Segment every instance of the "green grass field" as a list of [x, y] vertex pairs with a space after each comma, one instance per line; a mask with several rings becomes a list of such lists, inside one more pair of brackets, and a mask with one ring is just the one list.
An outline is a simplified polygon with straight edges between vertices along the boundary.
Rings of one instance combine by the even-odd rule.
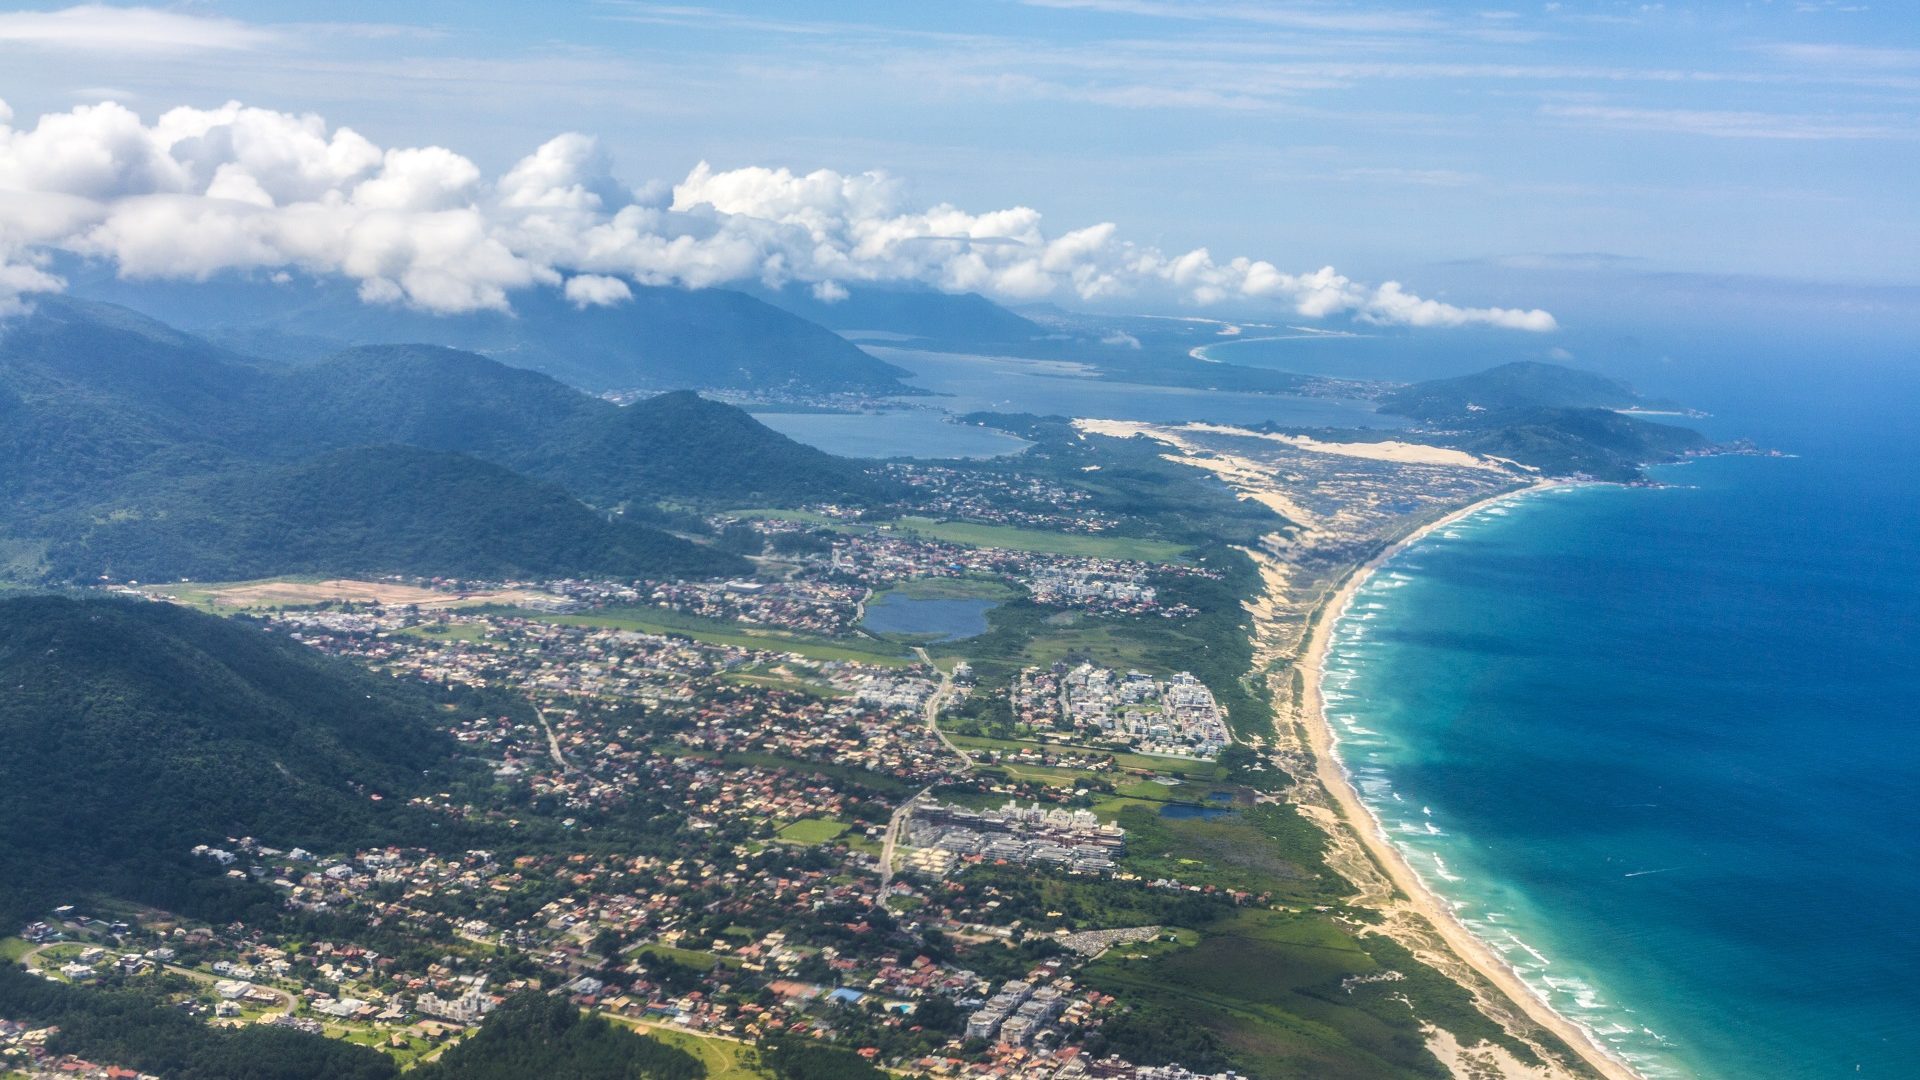
[[768, 1080], [772, 1074], [758, 1067], [758, 1054], [751, 1045], [715, 1037], [704, 1037], [676, 1029], [651, 1024], [605, 1013], [609, 1019], [690, 1054], [700, 1061], [705, 1068], [706, 1080]]
[[[1003, 751], [1040, 750], [1049, 752], [1086, 755], [1098, 758], [1112, 757], [1118, 769], [1172, 776], [1199, 783], [1224, 779], [1226, 772], [1222, 766], [1209, 762], [1114, 751], [1078, 744], [1046, 741], [1037, 739], [1005, 739], [974, 735], [958, 735], [948, 732], [949, 737], [955, 744], [967, 749], [989, 749]], [[1200, 792], [1189, 793], [1189, 800], [1200, 797]]]
[[835, 820], [807, 818], [792, 822], [779, 828], [776, 834], [780, 840], [803, 845], [814, 845], [832, 842], [847, 831], [848, 825]]
[[430, 624], [408, 628], [399, 632], [405, 636], [414, 637], [429, 641], [454, 642], [470, 642], [483, 640], [486, 634], [487, 628], [485, 624], [472, 622], [450, 622], [443, 624]]

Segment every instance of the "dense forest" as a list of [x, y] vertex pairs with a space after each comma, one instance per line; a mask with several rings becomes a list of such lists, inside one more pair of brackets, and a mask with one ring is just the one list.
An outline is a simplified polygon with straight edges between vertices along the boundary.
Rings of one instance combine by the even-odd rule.
[[[658, 532], [594, 527], [588, 517], [636, 510], [636, 521], [660, 501], [710, 506], [878, 501], [894, 489], [859, 466], [780, 436], [732, 406], [677, 392], [623, 407], [579, 393], [549, 377], [467, 353], [422, 346], [368, 347], [294, 368], [234, 354], [122, 309], [51, 298], [0, 335], [0, 452], [11, 464], [0, 478], [0, 565], [13, 577], [89, 578], [137, 567], [148, 577], [251, 573], [394, 571], [443, 574], [449, 553], [471, 566], [555, 576], [588, 571], [668, 575], [737, 573], [737, 561], [694, 551]], [[318, 458], [381, 444], [463, 455], [469, 462], [418, 457], [389, 476], [367, 458]], [[315, 507], [294, 496], [308, 483], [332, 501]], [[457, 506], [487, 485], [498, 489], [468, 513]], [[577, 545], [561, 551], [550, 542], [563, 531], [582, 534]], [[507, 472], [484, 480], [483, 465]], [[206, 565], [186, 566], [189, 551]]]
[[437, 1060], [409, 1074], [415, 1080], [525, 1080], [537, 1077], [567, 1078], [571, 1080], [700, 1080], [707, 1072], [698, 1060], [684, 1051], [619, 1026], [603, 1017], [585, 1015], [565, 998], [527, 992], [509, 999], [485, 1019], [478, 1032], [449, 1049]]
[[102, 573], [121, 579], [239, 580], [282, 574], [421, 573], [488, 579], [558, 577], [725, 576], [750, 572], [747, 560], [643, 525], [602, 516], [561, 490], [464, 455], [385, 445], [341, 451], [290, 466], [242, 471], [167, 498], [152, 496], [141, 511], [97, 523], [81, 536], [55, 544], [47, 557], [55, 578], [74, 579]]
[[372, 675], [250, 626], [164, 604], [19, 596], [0, 604], [0, 762], [0, 918], [17, 919], [74, 891], [97, 890], [208, 918], [235, 917], [266, 897], [264, 888], [225, 876], [223, 867], [189, 856], [192, 846], [250, 834], [283, 845], [325, 847], [420, 835], [435, 826], [412, 817], [404, 797], [427, 785], [445, 783], [457, 768], [453, 741], [424, 722], [436, 705], [424, 688]]

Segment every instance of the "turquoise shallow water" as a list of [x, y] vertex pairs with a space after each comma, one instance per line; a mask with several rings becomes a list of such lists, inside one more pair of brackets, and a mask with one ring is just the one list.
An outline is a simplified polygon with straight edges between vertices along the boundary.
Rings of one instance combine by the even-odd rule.
[[1356, 785], [1419, 873], [1549, 1001], [1651, 1076], [1754, 1080], [1920, 1076], [1920, 857], [1920, 621], [1920, 485], [1915, 485], [1914, 437], [1856, 410], [1844, 422], [1801, 415], [1773, 428], [1804, 455], [1796, 460], [1716, 459], [1661, 471], [1670, 489], [1578, 488], [1527, 496], [1487, 510], [1408, 549], [1369, 580], [1337, 627], [1327, 681], [1329, 714]]

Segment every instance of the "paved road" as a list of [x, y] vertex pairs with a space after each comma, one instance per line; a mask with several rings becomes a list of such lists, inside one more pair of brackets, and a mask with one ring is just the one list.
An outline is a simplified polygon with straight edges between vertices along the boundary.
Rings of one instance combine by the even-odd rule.
[[551, 754], [554, 760], [563, 770], [573, 771], [573, 766], [568, 762], [563, 753], [554, 730], [537, 704], [532, 706], [538, 720], [544, 730]]
[[[924, 648], [916, 647], [914, 651], [921, 661], [939, 673], [940, 680], [935, 692], [923, 707], [928, 729], [953, 753], [961, 759], [963, 770], [971, 770], [975, 764], [966, 752], [950, 741], [938, 725], [938, 716], [953, 692], [952, 674], [937, 667]], [[937, 782], [922, 789], [904, 802], [891, 816], [883, 841], [881, 854], [880, 895], [883, 899], [891, 883], [894, 871], [894, 859], [899, 837], [915, 804], [937, 786]]]

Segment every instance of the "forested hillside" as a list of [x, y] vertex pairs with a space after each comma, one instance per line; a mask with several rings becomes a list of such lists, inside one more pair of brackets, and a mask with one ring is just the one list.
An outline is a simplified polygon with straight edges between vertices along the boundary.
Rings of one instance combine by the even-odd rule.
[[210, 863], [189, 857], [192, 846], [250, 834], [321, 848], [417, 834], [426, 825], [409, 817], [406, 796], [447, 780], [457, 768], [455, 743], [425, 722], [437, 705], [420, 686], [381, 678], [250, 626], [159, 603], [30, 596], [0, 600], [0, 792], [0, 913], [12, 919], [70, 890], [107, 892], [181, 911], [230, 917], [253, 898]]
[[[316, 571], [599, 573], [655, 576], [738, 572], [738, 562], [660, 534], [596, 519], [663, 500], [701, 505], [875, 500], [890, 489], [859, 465], [795, 443], [736, 408], [685, 392], [663, 395], [624, 408], [482, 356], [429, 346], [370, 346], [297, 367], [250, 360], [121, 309], [52, 299], [0, 332], [0, 447], [12, 467], [0, 474], [0, 538], [8, 542], [16, 577], [189, 576]], [[465, 463], [416, 455], [388, 474], [363, 457], [324, 458], [337, 451], [393, 444], [469, 456]], [[312, 504], [298, 497], [311, 484]]]

